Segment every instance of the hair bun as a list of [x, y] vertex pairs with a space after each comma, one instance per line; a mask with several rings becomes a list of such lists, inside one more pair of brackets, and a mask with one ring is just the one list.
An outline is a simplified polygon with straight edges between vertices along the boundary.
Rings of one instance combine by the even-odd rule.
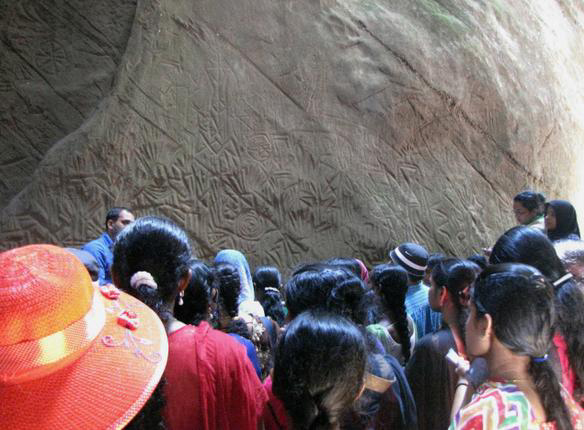
[[130, 281], [130, 285], [133, 289], [137, 289], [140, 285], [144, 285], [150, 287], [148, 288], [157, 289], [157, 284], [152, 276], [149, 272], [145, 271], [138, 271], [132, 275]]

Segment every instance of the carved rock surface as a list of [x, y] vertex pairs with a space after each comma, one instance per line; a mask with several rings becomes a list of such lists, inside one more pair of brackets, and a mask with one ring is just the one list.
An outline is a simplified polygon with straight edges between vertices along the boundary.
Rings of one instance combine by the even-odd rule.
[[0, 2], [0, 248], [5, 249], [34, 241], [76, 246], [100, 234], [106, 209], [115, 204], [131, 205], [137, 215], [156, 214], [171, 218], [190, 231], [198, 256], [208, 258], [221, 248], [234, 247], [246, 252], [252, 262], [290, 267], [301, 261], [334, 256], [359, 256], [370, 263], [385, 259], [387, 248], [405, 240], [418, 241], [433, 250], [464, 255], [489, 244], [513, 222], [510, 206], [513, 195], [527, 186], [543, 190], [552, 198], [578, 199], [582, 190], [580, 173], [584, 117], [584, 3], [578, 0], [532, 1], [419, 0], [415, 1], [309, 0], [229, 0], [47, 1]]

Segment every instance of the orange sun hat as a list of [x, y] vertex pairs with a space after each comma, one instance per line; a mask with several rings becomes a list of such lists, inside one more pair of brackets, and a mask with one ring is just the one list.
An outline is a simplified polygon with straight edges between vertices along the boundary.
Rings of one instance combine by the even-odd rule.
[[63, 249], [50, 245], [31, 245], [0, 253], [0, 428], [13, 429], [114, 429], [124, 427], [140, 410], [157, 386], [166, 365], [168, 354], [168, 342], [164, 327], [157, 315], [142, 302], [112, 287], [94, 287], [86, 269], [76, 257]]

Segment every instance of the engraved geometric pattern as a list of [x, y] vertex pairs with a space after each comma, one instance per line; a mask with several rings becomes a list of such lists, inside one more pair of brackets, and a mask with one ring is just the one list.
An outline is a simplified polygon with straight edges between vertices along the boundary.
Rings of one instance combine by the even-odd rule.
[[285, 269], [303, 261], [334, 256], [358, 256], [369, 264], [387, 259], [386, 249], [404, 240], [418, 241], [432, 250], [465, 255], [491, 244], [500, 233], [515, 223], [509, 206], [514, 193], [531, 186], [553, 197], [569, 198], [579, 186], [577, 150], [584, 135], [584, 55], [578, 42], [584, 40], [584, 3], [569, 0], [542, 2], [491, 2], [479, 11], [471, 0], [402, 2], [345, 0], [311, 1], [226, 0], [98, 2], [26, 0], [0, 3], [0, 246], [4, 249], [36, 241], [77, 246], [99, 235], [108, 206], [129, 205], [137, 215], [156, 214], [170, 218], [187, 229], [199, 257], [209, 258], [222, 248], [240, 248], [254, 264], [275, 264]]

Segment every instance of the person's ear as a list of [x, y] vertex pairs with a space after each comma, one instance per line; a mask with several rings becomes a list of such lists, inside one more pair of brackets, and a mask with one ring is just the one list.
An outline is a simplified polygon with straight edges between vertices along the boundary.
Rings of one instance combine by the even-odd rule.
[[491, 315], [487, 314], [486, 313], [479, 323], [479, 333], [480, 333], [486, 338], [492, 339], [491, 338], [493, 335], [494, 337], [493, 322]]
[[449, 298], [449, 293], [446, 287], [442, 286], [440, 292], [440, 301], [439, 301], [441, 309], [444, 306]]
[[181, 292], [184, 291], [187, 287], [192, 277], [192, 270], [189, 268], [187, 272], [180, 278], [179, 283], [179, 290], [177, 291]]

